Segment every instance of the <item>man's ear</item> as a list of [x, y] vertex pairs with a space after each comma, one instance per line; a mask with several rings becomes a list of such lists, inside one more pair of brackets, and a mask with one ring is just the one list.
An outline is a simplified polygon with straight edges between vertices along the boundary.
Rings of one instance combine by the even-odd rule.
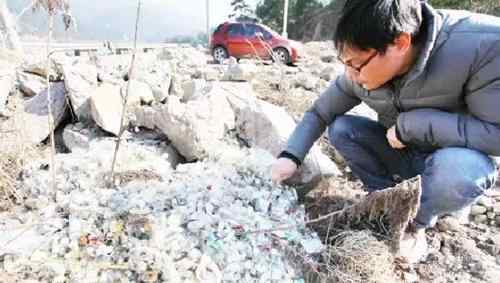
[[411, 34], [406, 32], [402, 32], [395, 38], [394, 43], [395, 48], [402, 52], [406, 52], [411, 48], [412, 42], [412, 38]]

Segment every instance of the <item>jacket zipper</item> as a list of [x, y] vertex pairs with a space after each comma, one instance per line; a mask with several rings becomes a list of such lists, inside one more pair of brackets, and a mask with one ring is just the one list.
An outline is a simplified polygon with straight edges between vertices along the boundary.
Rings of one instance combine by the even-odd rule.
[[399, 91], [397, 92], [395, 92], [393, 96], [393, 104], [396, 109], [398, 113], [401, 113], [402, 108], [401, 103], [399, 97]]
[[392, 84], [393, 88], [393, 94], [392, 101], [394, 106], [398, 113], [398, 114], [402, 112], [403, 108], [401, 104], [400, 97], [400, 88], [401, 82], [399, 79], [398, 81]]

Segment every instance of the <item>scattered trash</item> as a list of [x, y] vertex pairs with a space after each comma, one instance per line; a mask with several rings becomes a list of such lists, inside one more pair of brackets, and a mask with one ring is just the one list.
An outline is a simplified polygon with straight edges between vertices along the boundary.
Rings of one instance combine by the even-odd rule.
[[[49, 174], [34, 162], [25, 171], [26, 178], [22, 186], [29, 198], [39, 199], [37, 210], [26, 210], [19, 214], [39, 219], [39, 226], [51, 231], [37, 235], [46, 244], [40, 245], [28, 254], [13, 254], [0, 269], [0, 273], [21, 276], [20, 270], [32, 270], [25, 277], [33, 280], [87, 282], [92, 278], [97, 281], [122, 280], [154, 282], [160, 278], [168, 282], [266, 282], [270, 280], [291, 282], [303, 278], [303, 273], [282, 247], [281, 241], [310, 257], [318, 258], [323, 246], [316, 234], [306, 229], [304, 208], [298, 205], [294, 190], [275, 187], [265, 175], [274, 157], [262, 150], [226, 150], [213, 160], [179, 165], [175, 172], [156, 147], [134, 141], [124, 142], [118, 164], [119, 172], [154, 172], [158, 179], [138, 179], [114, 188], [106, 188], [101, 175], [109, 169], [110, 155], [102, 153], [111, 145], [107, 139], [91, 140], [88, 150], [78, 148], [72, 153], [58, 156], [58, 188], [56, 192], [48, 190]], [[258, 231], [275, 229], [290, 225], [290, 230], [271, 233]]]

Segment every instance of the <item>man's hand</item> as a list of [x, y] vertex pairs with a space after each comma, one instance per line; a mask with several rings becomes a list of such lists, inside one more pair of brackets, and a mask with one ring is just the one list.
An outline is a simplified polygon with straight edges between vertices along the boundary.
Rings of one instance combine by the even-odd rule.
[[396, 126], [393, 126], [387, 131], [386, 136], [388, 142], [392, 148], [398, 149], [402, 149], [406, 147], [397, 137], [396, 132]]
[[297, 170], [297, 166], [292, 160], [288, 158], [282, 157], [277, 160], [274, 164], [272, 168], [271, 175], [272, 181], [275, 183], [280, 184], [284, 181], [293, 176], [293, 175]]

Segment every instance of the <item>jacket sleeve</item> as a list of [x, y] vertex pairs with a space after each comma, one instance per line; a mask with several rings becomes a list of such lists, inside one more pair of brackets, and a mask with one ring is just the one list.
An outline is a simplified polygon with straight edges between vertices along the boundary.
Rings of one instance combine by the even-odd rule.
[[346, 78], [345, 75], [340, 75], [329, 87], [326, 91], [322, 93], [309, 110], [305, 112], [303, 118], [296, 127], [294, 131], [288, 140], [286, 151], [294, 156], [302, 162], [316, 140], [322, 135], [325, 130], [334, 120], [336, 116], [341, 115], [348, 111], [360, 103], [360, 99], [355, 96], [353, 92], [353, 82]]
[[474, 71], [464, 86], [465, 100], [469, 114], [450, 113], [433, 109], [422, 109], [401, 113], [397, 122], [397, 128], [403, 142], [415, 144], [425, 147], [465, 147], [481, 151], [489, 155], [500, 156], [500, 54], [500, 44], [497, 49], [495, 58], [487, 60], [483, 60], [483, 64]]

